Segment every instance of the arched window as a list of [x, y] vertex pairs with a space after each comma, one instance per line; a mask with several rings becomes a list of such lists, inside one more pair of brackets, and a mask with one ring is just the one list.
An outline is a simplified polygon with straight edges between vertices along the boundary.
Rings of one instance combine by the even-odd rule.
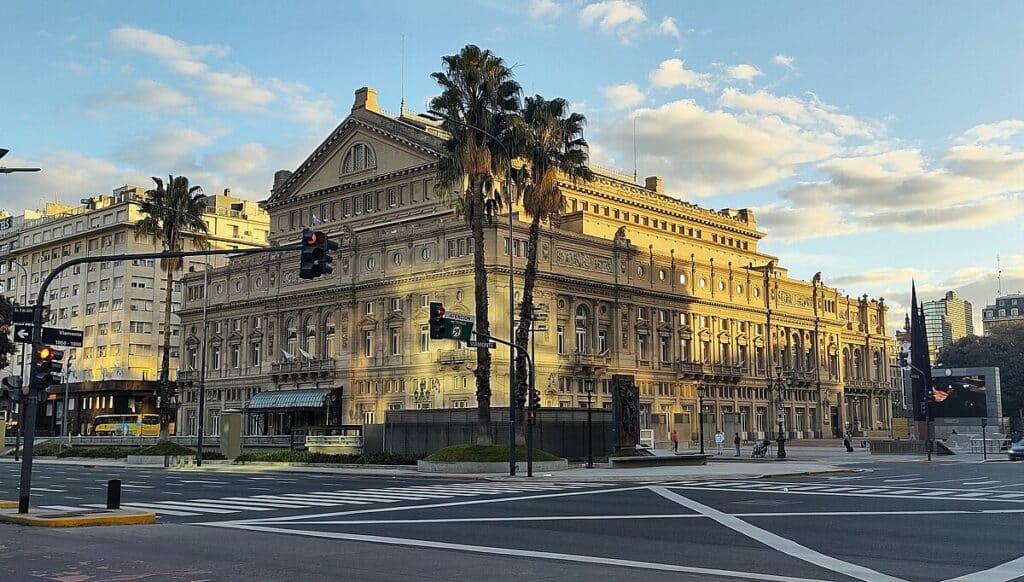
[[305, 323], [305, 350], [311, 358], [316, 357], [317, 353], [316, 352], [316, 327], [314, 319], [311, 316], [306, 318]]
[[346, 174], [374, 168], [376, 167], [376, 159], [374, 151], [369, 145], [363, 143], [359, 143], [352, 146], [346, 154], [343, 162], [342, 173]]
[[294, 320], [289, 319], [286, 324], [284, 330], [286, 341], [286, 352], [293, 358], [297, 357], [297, 333], [294, 326]]
[[334, 314], [332, 313], [325, 318], [324, 327], [324, 344], [323, 357], [328, 358], [335, 356], [335, 336], [336, 330]]
[[843, 348], [843, 375], [844, 379], [850, 379], [854, 377], [851, 354], [849, 348]]
[[587, 342], [589, 335], [588, 324], [589, 312], [585, 305], [580, 305], [576, 307], [575, 316], [575, 337], [576, 343], [575, 347], [577, 352], [582, 353], [587, 353]]
[[854, 378], [858, 380], [864, 379], [864, 370], [863, 366], [864, 362], [860, 348], [856, 348], [853, 353], [854, 361]]
[[793, 333], [791, 336], [791, 346], [790, 348], [792, 360], [792, 369], [797, 370], [801, 369], [802, 339], [798, 333]]

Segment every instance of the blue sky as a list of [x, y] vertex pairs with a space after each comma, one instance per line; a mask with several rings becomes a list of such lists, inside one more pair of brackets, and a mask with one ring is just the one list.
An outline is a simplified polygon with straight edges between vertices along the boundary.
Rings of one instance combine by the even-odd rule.
[[526, 93], [565, 97], [587, 116], [594, 163], [632, 173], [632, 126], [637, 121], [639, 176], [661, 174], [671, 195], [714, 208], [756, 207], [759, 226], [770, 233], [760, 248], [779, 256], [794, 276], [808, 278], [819, 269], [827, 282], [852, 293], [887, 297], [899, 322], [913, 276], [926, 299], [957, 288], [979, 308], [996, 294], [996, 255], [1002, 257], [1004, 292], [1024, 288], [1020, 193], [1024, 186], [1024, 3], [992, 2], [981, 11], [970, 3], [667, 2], [542, 0], [477, 2], [245, 2], [24, 2], [5, 6], [5, 32], [0, 38], [0, 147], [11, 148], [5, 165], [32, 164], [45, 168], [41, 174], [0, 176], [0, 207], [16, 213], [45, 199], [72, 201], [128, 183], [149, 185], [149, 175], [186, 174], [212, 193], [225, 188], [254, 199], [265, 198], [275, 169], [292, 168], [347, 114], [355, 88], [374, 85], [385, 110], [399, 110], [403, 34], [405, 38], [405, 106], [418, 111], [438, 91], [428, 74], [439, 69], [441, 57], [471, 42], [490, 49], [511, 63]]

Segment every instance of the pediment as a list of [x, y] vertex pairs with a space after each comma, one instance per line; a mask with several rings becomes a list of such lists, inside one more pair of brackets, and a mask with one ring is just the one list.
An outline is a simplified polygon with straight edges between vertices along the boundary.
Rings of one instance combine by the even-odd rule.
[[[266, 205], [271, 206], [308, 193], [359, 182], [411, 168], [419, 167], [436, 161], [440, 140], [425, 132], [384, 115], [362, 111], [352, 114], [335, 129], [291, 176], [288, 180], [272, 193]], [[346, 155], [355, 144], [365, 144], [372, 152], [374, 166], [349, 172], [343, 167]]]

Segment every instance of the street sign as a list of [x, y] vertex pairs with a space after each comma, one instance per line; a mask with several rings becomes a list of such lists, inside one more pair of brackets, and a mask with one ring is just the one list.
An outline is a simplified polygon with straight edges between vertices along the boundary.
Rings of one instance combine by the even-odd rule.
[[471, 323], [475, 322], [475, 316], [467, 314], [453, 313], [445, 313], [443, 318], [454, 321], [467, 322]]
[[59, 346], [72, 347], [83, 347], [84, 331], [80, 330], [56, 328], [42, 327], [42, 343]]
[[496, 348], [496, 343], [487, 341], [469, 341], [467, 345], [471, 348], [485, 348], [492, 349]]
[[448, 338], [467, 342], [471, 339], [474, 325], [473, 321], [454, 320], [445, 315], [444, 336]]
[[32, 325], [18, 325], [17, 323], [14, 327], [14, 341], [18, 343], [32, 343]]
[[12, 323], [33, 323], [34, 306], [14, 306], [12, 312]]

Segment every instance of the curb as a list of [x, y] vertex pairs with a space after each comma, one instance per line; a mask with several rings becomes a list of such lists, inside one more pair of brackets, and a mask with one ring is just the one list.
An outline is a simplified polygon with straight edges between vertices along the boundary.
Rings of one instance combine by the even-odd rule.
[[155, 523], [155, 512], [104, 512], [77, 514], [71, 512], [67, 513], [44, 514], [36, 513], [22, 514], [6, 512], [0, 512], [0, 523], [6, 523], [27, 526], [64, 528], [75, 527], [134, 525], [146, 525]]
[[15, 501], [0, 500], [0, 509], [4, 509], [17, 508], [19, 504]]

